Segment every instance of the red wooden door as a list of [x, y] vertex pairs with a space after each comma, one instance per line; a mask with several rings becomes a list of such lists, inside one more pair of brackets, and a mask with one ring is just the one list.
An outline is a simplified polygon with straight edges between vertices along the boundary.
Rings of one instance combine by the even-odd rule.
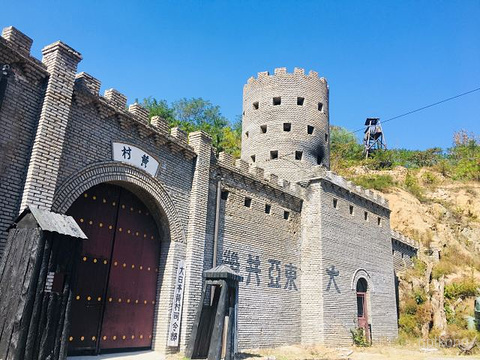
[[77, 273], [71, 315], [71, 329], [69, 337], [69, 354], [90, 353], [94, 354], [107, 350], [146, 348], [151, 347], [160, 244], [158, 231], [153, 218], [143, 203], [132, 193], [117, 186], [106, 184], [102, 184], [92, 188], [75, 201], [68, 213], [74, 217], [89, 238], [84, 242], [81, 256], [77, 261]]
[[366, 301], [367, 297], [365, 292], [357, 292], [357, 307], [358, 321], [358, 325], [359, 327], [364, 329], [364, 332], [366, 340], [369, 341], [370, 337], [369, 332], [368, 320], [367, 305]]
[[152, 333], [156, 294], [156, 287], [158, 271], [159, 249], [159, 237], [155, 222], [145, 206], [132, 193], [122, 192], [118, 217], [118, 225], [116, 231], [112, 260], [112, 264], [107, 293], [107, 299], [101, 335], [100, 349], [110, 349], [150, 347], [152, 340]]

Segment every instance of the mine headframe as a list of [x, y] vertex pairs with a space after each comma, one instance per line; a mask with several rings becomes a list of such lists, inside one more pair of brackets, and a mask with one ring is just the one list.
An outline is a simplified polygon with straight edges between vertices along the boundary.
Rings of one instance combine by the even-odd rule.
[[365, 122], [366, 127], [364, 133], [364, 153], [366, 158], [372, 155], [375, 151], [387, 149], [385, 138], [381, 124], [380, 119], [378, 118], [367, 118]]

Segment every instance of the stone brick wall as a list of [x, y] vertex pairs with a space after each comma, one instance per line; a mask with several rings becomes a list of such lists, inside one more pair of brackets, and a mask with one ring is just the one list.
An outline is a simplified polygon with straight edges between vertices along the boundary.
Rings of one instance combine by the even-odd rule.
[[389, 339], [394, 339], [397, 335], [396, 306], [392, 251], [390, 237], [389, 214], [388, 206], [384, 201], [368, 196], [361, 196], [347, 187], [340, 186], [335, 180], [328, 176], [321, 179], [319, 202], [310, 203], [305, 206], [320, 206], [321, 218], [320, 234], [322, 266], [321, 273], [322, 278], [324, 343], [328, 345], [344, 344], [351, 340], [349, 330], [357, 327], [356, 283], [360, 277], [366, 278], [369, 287], [367, 301], [373, 341], [377, 342]]
[[[235, 161], [226, 153], [214, 158], [209, 137], [203, 133], [186, 134], [176, 127], [170, 131], [167, 122], [157, 117], [148, 120], [148, 112], [136, 103], [126, 110], [127, 98], [112, 88], [99, 96], [100, 81], [85, 73], [75, 74], [80, 53], [59, 42], [44, 48], [44, 64], [28, 56], [31, 40], [14, 28], [7, 28], [0, 39], [0, 63], [11, 64], [13, 73], [9, 79], [0, 113], [0, 256], [3, 250], [7, 228], [23, 206], [33, 204], [64, 213], [81, 192], [100, 182], [112, 182], [126, 187], [137, 194], [152, 211], [164, 236], [161, 246], [158, 305], [155, 315], [154, 349], [164, 352], [175, 352], [185, 348], [195, 315], [202, 287], [202, 273], [213, 266], [217, 182], [222, 190], [219, 216], [217, 264], [226, 263], [244, 277], [240, 292], [238, 340], [240, 349], [277, 346], [298, 343], [321, 343], [333, 345], [350, 343], [349, 330], [356, 327], [356, 281], [363, 276], [369, 284], [368, 303], [374, 341], [394, 338], [397, 333], [394, 279], [394, 261], [397, 268], [413, 256], [416, 247], [390, 233], [388, 202], [324, 169], [329, 167], [328, 88], [325, 80], [312, 71], [306, 76], [301, 68], [289, 75], [284, 68], [276, 69], [275, 74], [261, 73], [245, 85], [242, 145], [242, 159]], [[180, 348], [166, 348], [171, 309], [175, 271], [179, 259], [185, 260], [187, 272]], [[159, 169], [154, 177], [135, 166], [112, 160], [112, 142], [121, 142], [140, 148], [159, 162]], [[270, 159], [271, 150], [278, 150], [278, 159]], [[302, 151], [301, 159], [296, 159], [295, 151]]]
[[7, 85], [0, 111], [0, 246], [0, 258], [2, 257], [7, 237], [7, 229], [19, 213], [22, 193], [39, 115], [45, 91], [45, 86], [48, 79], [48, 73], [45, 66], [37, 60], [29, 56], [29, 50], [33, 41], [12, 27], [5, 28], [0, 39], [0, 64], [8, 64], [11, 69], [10, 74], [7, 79]]
[[[287, 73], [285, 68], [277, 68], [274, 75], [269, 75], [268, 72], [259, 73], [257, 78], [250, 78], [244, 88], [243, 96], [242, 159], [288, 180], [301, 180], [309, 177], [312, 166], [320, 164], [329, 168], [329, 133], [328, 88], [326, 80], [313, 71], [306, 75], [303, 69], [296, 68], [294, 73]], [[279, 159], [272, 159], [271, 151], [276, 151]]]
[[[218, 254], [217, 263], [225, 263], [244, 277], [239, 290], [238, 339], [240, 349], [277, 346], [300, 343], [301, 329], [300, 317], [302, 284], [301, 279], [301, 251], [300, 244], [301, 202], [299, 198], [280, 192], [274, 192], [268, 184], [259, 185], [260, 179], [253, 181], [237, 172], [224, 168], [216, 170], [221, 180], [223, 195], [220, 211]], [[211, 182], [211, 188], [215, 189], [215, 182]]]
[[413, 257], [417, 257], [418, 247], [412, 244], [413, 243], [409, 243], [402, 241], [397, 237], [392, 237], [392, 251], [394, 267], [395, 272], [397, 272], [413, 266]]

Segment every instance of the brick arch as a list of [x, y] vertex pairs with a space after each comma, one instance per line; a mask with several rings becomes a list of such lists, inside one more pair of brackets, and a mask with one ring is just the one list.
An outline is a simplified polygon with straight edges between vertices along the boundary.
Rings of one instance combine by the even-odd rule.
[[165, 215], [169, 229], [170, 239], [177, 242], [186, 243], [185, 232], [173, 202], [160, 181], [147, 173], [131, 165], [109, 161], [105, 162], [100, 162], [89, 165], [71, 176], [60, 185], [56, 192], [52, 208], [54, 212], [65, 213], [73, 203], [83, 192], [96, 185], [102, 183], [130, 184], [135, 185], [147, 193], [154, 201], [157, 208]]
[[375, 291], [373, 283], [369, 274], [365, 269], [361, 268], [358, 268], [354, 273], [352, 277], [351, 285], [351, 289], [352, 291], [356, 291], [356, 287], [357, 283], [360, 278], [364, 278], [367, 282], [368, 286], [368, 290], [374, 293]]

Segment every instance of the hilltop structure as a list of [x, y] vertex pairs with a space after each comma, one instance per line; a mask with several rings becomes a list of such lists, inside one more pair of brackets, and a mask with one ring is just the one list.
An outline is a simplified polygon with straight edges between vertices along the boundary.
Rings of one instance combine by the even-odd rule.
[[[25, 276], [39, 276], [36, 287], [19, 293], [30, 294], [5, 308], [0, 343], [0, 358], [27, 358], [25, 353], [38, 346], [52, 358], [63, 359], [66, 355], [116, 350], [152, 348], [164, 353], [183, 351], [188, 343], [202, 289], [204, 271], [222, 263], [244, 277], [239, 290], [238, 349], [300, 344], [349, 345], [351, 329], [362, 327], [374, 343], [397, 337], [397, 310], [394, 262], [396, 270], [408, 265], [417, 248], [414, 242], [390, 230], [388, 202], [377, 194], [356, 186], [328, 170], [330, 154], [328, 88], [326, 80], [313, 71], [276, 69], [274, 75], [264, 71], [244, 85], [242, 149], [241, 160], [222, 152], [216, 159], [208, 135], [199, 131], [188, 135], [157, 116], [149, 120], [148, 112], [136, 103], [127, 108], [127, 97], [112, 88], [99, 95], [100, 81], [85, 73], [76, 73], [81, 54], [59, 41], [44, 48], [42, 62], [29, 55], [32, 40], [13, 27], [5, 28], [0, 39], [0, 169], [0, 276], [2, 293], [17, 286], [6, 271], [21, 262], [21, 255], [15, 256], [15, 231], [7, 228], [23, 223], [28, 209], [40, 208], [37, 222], [54, 213], [71, 215], [89, 240], [70, 240], [79, 246], [48, 261], [48, 271], [26, 270]], [[42, 309], [63, 308], [63, 315], [51, 321], [46, 314], [43, 321], [58, 323], [57, 330], [33, 331], [41, 315], [22, 316], [23, 326], [14, 325], [17, 314], [27, 314], [37, 303], [46, 304]], [[33, 253], [58, 242], [59, 233], [49, 240], [32, 244]], [[75, 264], [70, 268], [61, 267], [63, 262]]]

